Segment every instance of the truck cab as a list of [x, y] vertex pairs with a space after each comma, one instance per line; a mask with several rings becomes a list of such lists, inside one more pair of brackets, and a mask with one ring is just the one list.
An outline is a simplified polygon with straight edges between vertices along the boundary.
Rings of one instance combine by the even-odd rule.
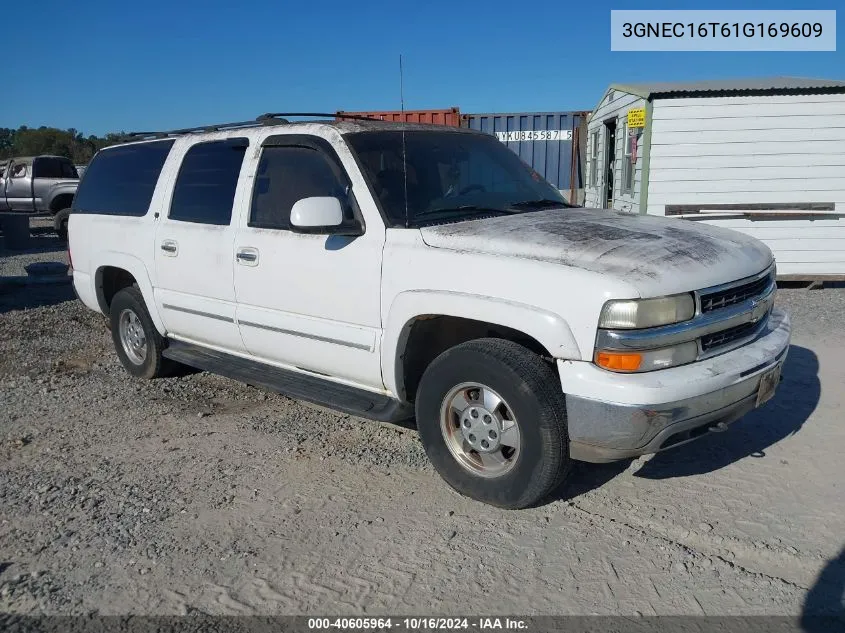
[[5, 166], [4, 174], [0, 182], [0, 210], [18, 212], [49, 212], [54, 214], [70, 207], [79, 182], [79, 175], [72, 161], [62, 156], [43, 155], [35, 157], [19, 157], [10, 159]]

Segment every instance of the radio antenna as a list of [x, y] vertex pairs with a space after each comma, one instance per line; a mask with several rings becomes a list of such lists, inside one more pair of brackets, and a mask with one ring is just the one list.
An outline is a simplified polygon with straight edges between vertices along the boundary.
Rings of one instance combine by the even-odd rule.
[[406, 123], [404, 115], [405, 110], [404, 105], [403, 78], [403, 63], [402, 56], [400, 53], [399, 58], [400, 92], [401, 124], [402, 146], [402, 159], [403, 167], [404, 189], [405, 215], [405, 227], [408, 228], [410, 223], [409, 217], [408, 198], [407, 175], [406, 149], [405, 138], [405, 125]]

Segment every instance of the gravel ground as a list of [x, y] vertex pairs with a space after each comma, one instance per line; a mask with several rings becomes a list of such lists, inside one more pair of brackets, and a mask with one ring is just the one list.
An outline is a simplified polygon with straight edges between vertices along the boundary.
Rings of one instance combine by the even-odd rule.
[[[796, 615], [802, 613], [845, 613], [845, 483], [843, 394], [845, 342], [845, 289], [783, 290], [778, 299], [794, 318], [794, 342], [777, 398], [729, 431], [645, 460], [599, 466], [581, 465], [545, 505], [516, 513], [491, 508], [456, 495], [430, 469], [415, 431], [333, 413], [206, 373], [142, 382], [131, 379], [118, 364], [103, 319], [74, 301], [69, 286], [0, 289], [0, 612], [72, 614], [271, 614], [380, 613]], [[51, 251], [47, 242], [38, 254], [0, 254], [0, 275], [17, 275], [33, 259], [62, 261], [65, 251]]]
[[68, 263], [66, 245], [60, 241], [53, 229], [52, 217], [36, 216], [30, 219], [31, 235], [31, 247], [25, 251], [10, 251], [5, 248], [4, 240], [0, 236], [0, 277], [21, 276], [26, 275], [25, 266], [32, 263], [44, 261], [53, 261]]

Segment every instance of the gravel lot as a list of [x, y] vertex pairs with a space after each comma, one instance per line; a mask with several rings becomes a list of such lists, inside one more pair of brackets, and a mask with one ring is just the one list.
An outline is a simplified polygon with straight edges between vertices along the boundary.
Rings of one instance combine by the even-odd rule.
[[[600, 466], [582, 465], [547, 503], [527, 511], [506, 512], [459, 497], [429, 467], [415, 431], [329, 412], [202, 372], [144, 383], [131, 379], [118, 364], [103, 320], [74, 300], [70, 286], [0, 287], [0, 612], [138, 614], [379, 614], [759, 614], [844, 613], [845, 561], [845, 389], [845, 288], [781, 290], [778, 300], [794, 317], [794, 342], [777, 398], [729, 431], [645, 460]], [[34, 254], [0, 253], [0, 275], [20, 275], [29, 261], [65, 259], [56, 241], [45, 232]]]

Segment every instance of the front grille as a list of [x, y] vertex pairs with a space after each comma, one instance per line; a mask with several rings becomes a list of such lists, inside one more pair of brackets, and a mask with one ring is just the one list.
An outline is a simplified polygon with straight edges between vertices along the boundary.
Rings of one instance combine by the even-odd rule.
[[704, 353], [715, 348], [727, 345], [735, 341], [751, 335], [760, 324], [759, 322], [750, 322], [701, 337], [701, 348]]
[[758, 280], [726, 290], [722, 290], [701, 296], [701, 312], [706, 313], [740, 303], [750, 298], [760, 295], [772, 282], [772, 273]]

